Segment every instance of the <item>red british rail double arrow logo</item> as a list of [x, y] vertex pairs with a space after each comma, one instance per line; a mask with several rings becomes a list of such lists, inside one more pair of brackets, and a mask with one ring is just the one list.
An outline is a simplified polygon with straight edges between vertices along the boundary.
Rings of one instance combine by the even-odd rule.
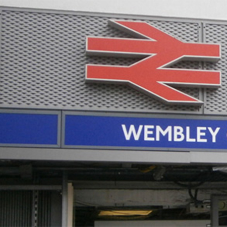
[[169, 66], [183, 59], [187, 60], [210, 61], [215, 62], [219, 60], [221, 56], [219, 44], [187, 43], [181, 41], [144, 22], [110, 20], [109, 24], [134, 36], [136, 38], [123, 38], [87, 37], [86, 50], [86, 54], [94, 55], [132, 57], [144, 57], [143, 59], [129, 66], [94, 65], [90, 64], [86, 65], [86, 81], [117, 82], [126, 83], [158, 98], [168, 103], [177, 104], [202, 104], [203, 102], [180, 91], [174, 88], [176, 86], [187, 86], [211, 87], [216, 88], [221, 86], [221, 74], [219, 71], [170, 68]]

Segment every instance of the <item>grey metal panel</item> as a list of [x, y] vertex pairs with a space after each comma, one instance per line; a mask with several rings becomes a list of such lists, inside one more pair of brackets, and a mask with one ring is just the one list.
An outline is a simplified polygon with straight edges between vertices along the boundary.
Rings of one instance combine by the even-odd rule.
[[48, 190], [52, 191], [55, 190], [59, 190], [59, 192], [62, 188], [62, 186], [58, 185], [0, 185], [0, 191], [3, 190], [17, 190], [17, 191], [21, 190], [25, 191], [32, 190], [43, 190], [48, 191]]
[[214, 64], [210, 63], [204, 63], [205, 69], [218, 70], [220, 70], [222, 75], [222, 83], [221, 88], [217, 89], [206, 89], [205, 96], [205, 101], [204, 110], [205, 114], [216, 114], [220, 115], [225, 114], [227, 113], [227, 101], [226, 97], [227, 93], [227, 42], [227, 23], [218, 23], [212, 22], [204, 24], [204, 41], [207, 43], [217, 43], [221, 44], [221, 59], [218, 63]]
[[[118, 180], [110, 181], [95, 181], [89, 180], [87, 181], [82, 180], [78, 181], [73, 181], [73, 185], [75, 190], [82, 189], [151, 189], [149, 190], [156, 189], [165, 189], [169, 190], [178, 189], [182, 189], [182, 186], [176, 184], [172, 182], [160, 181], [156, 182], [152, 181], [116, 181]], [[221, 182], [215, 183], [217, 182], [207, 182], [197, 187], [197, 188], [202, 189], [218, 189], [216, 188], [223, 189], [227, 189], [227, 187], [226, 182]]]
[[110, 162], [133, 163], [157, 163], [188, 164], [192, 163], [193, 164], [227, 164], [227, 158], [226, 151], [206, 152], [199, 151], [183, 152], [178, 151], [174, 152], [166, 151], [154, 151], [150, 152], [146, 151], [142, 151], [126, 150], [128, 151], [120, 150], [115, 151], [109, 150], [75, 149], [59, 149], [29, 148], [0, 148], [0, 153], [1, 159], [10, 160], [35, 160], [58, 161], [81, 161], [104, 162]]
[[62, 203], [62, 197], [61, 192], [57, 191], [53, 191], [51, 194], [51, 227], [59, 227], [61, 226], [62, 218], [62, 206], [61, 201]]
[[[91, 84], [85, 83], [85, 64], [90, 63], [128, 65], [133, 63], [137, 59], [111, 58], [85, 56], [85, 36], [91, 36], [130, 37], [126, 34], [107, 25], [108, 19], [129, 19], [122, 16], [111, 17], [106, 15], [94, 15], [57, 12], [36, 11], [7, 9], [3, 7], [2, 12], [2, 38], [1, 43], [2, 47], [1, 52], [2, 57], [1, 78], [1, 88], [0, 107], [23, 108], [69, 109], [86, 110], [122, 111], [147, 112], [179, 112], [202, 113], [202, 107], [184, 106], [168, 106], [127, 86], [114, 84]], [[200, 22], [194, 21], [190, 22], [148, 18], [138, 18], [137, 16], [136, 20], [145, 21], [181, 40], [187, 42], [200, 42]], [[201, 89], [185, 88], [179, 89], [197, 98], [201, 98], [202, 94]], [[183, 62], [174, 67], [196, 68], [200, 69], [201, 65], [197, 62]]]
[[139, 227], [137, 226], [144, 227], [151, 227], [149, 226], [156, 227], [164, 227], [162, 226], [175, 227], [181, 226], [188, 227], [208, 227], [209, 225], [209, 221], [211, 220], [167, 220], [169, 221], [164, 220], [152, 221], [148, 220], [144, 220], [144, 221], [103, 221], [95, 221], [95, 227], [116, 227], [114, 226], [123, 227], [128, 227], [126, 226], [135, 227]]
[[[10, 159], [15, 160], [31, 160], [64, 161], [78, 161], [109, 162], [148, 163], [176, 163], [187, 164], [191, 162], [190, 157], [190, 152], [186, 152], [152, 151], [153, 152], [144, 151], [126, 150], [128, 151], [121, 150], [117, 150], [113, 152], [113, 150], [103, 150], [81, 149], [58, 149], [26, 148], [0, 148], [0, 154], [1, 158], [6, 160]], [[211, 153], [220, 163], [227, 162], [226, 158], [226, 153], [220, 156], [218, 152], [216, 153]], [[206, 153], [202, 155], [208, 156]], [[196, 162], [196, 159], [191, 160]]]

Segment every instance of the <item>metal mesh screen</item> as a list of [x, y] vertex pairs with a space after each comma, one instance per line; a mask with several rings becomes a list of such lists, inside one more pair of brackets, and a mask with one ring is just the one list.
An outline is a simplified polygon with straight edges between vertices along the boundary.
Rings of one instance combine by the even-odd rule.
[[51, 191], [25, 191], [11, 190], [7, 191], [3, 190], [0, 190], [0, 227], [28, 227], [32, 226], [37, 227], [46, 227], [55, 226], [53, 227], [61, 226], [61, 196], [59, 192]]
[[32, 201], [32, 192], [30, 191], [0, 191], [0, 226], [9, 227], [29, 227], [32, 225], [31, 221], [32, 211], [31, 207]]
[[[1, 64], [0, 95], [0, 107], [27, 108], [65, 109], [86, 110], [100, 110], [148, 112], [159, 111], [197, 112], [201, 111], [201, 107], [185, 106], [168, 106], [127, 86], [115, 84], [99, 84], [85, 83], [85, 64], [90, 63], [128, 65], [136, 61], [138, 59], [110, 58], [85, 56], [85, 37], [88, 36], [130, 37], [128, 35], [118, 30], [107, 25], [108, 19], [120, 19], [115, 17], [68, 14], [34, 11], [30, 12], [26, 11], [3, 9], [1, 23], [2, 27], [1, 38], [1, 56], [2, 60]], [[145, 20], [149, 23], [177, 38], [187, 42], [198, 42], [200, 38], [199, 35], [199, 23], [193, 22], [183, 22], [156, 20]], [[182, 62], [173, 67], [200, 68], [199, 62]], [[181, 90], [197, 98], [201, 95], [200, 89], [182, 88]], [[137, 17], [137, 20], [143, 20]]]
[[38, 202], [38, 222], [37, 226], [41, 227], [43, 226], [47, 227], [51, 226], [51, 193], [53, 192], [49, 191], [39, 191]]
[[217, 43], [221, 44], [221, 59], [218, 63], [214, 64], [209, 63], [205, 63], [205, 68], [207, 69], [216, 70], [220, 70], [222, 75], [222, 83], [221, 88], [217, 89], [206, 89], [206, 94], [205, 92], [206, 98], [205, 113], [214, 114], [226, 114], [227, 112], [227, 101], [226, 97], [227, 91], [227, 76], [226, 78], [227, 70], [226, 66], [227, 62], [227, 35], [226, 37], [227, 31], [227, 25], [225, 24], [205, 24], [204, 28], [205, 40], [206, 42], [213, 43]]

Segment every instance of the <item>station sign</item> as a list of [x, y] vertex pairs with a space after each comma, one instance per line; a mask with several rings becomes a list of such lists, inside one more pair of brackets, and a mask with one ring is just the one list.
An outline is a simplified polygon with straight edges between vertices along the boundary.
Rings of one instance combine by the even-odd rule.
[[218, 88], [221, 84], [221, 74], [219, 71], [209, 70], [187, 69], [171, 68], [172, 65], [182, 60], [205, 61], [217, 62], [221, 57], [220, 44], [190, 43], [183, 42], [156, 28], [148, 23], [136, 21], [128, 21], [108, 20], [110, 25], [131, 35], [136, 38], [122, 38], [100, 37], [87, 37], [86, 48], [87, 55], [94, 55], [122, 57], [139, 57], [143, 58], [130, 66], [102, 65], [88, 64], [86, 67], [86, 81], [116, 83], [124, 83], [129, 85], [168, 104], [180, 104], [201, 105], [203, 102], [176, 89], [175, 86], [206, 87]]
[[180, 118], [181, 119], [173, 118], [147, 117], [109, 116], [82, 115], [66, 114], [64, 117], [64, 147], [81, 147], [104, 148], [120, 149], [155, 150], [159, 149], [170, 150], [179, 149], [179, 150], [202, 149], [227, 149], [227, 120], [207, 119], [196, 118], [192, 119]]
[[175, 116], [170, 114], [168, 118], [164, 115], [129, 115], [123, 114], [119, 115], [84, 113], [69, 111], [37, 111], [26, 111], [22, 112], [0, 112], [0, 146], [37, 147], [75, 148], [96, 149], [109, 149], [120, 150], [124, 149], [147, 150], [175, 150], [183, 151], [198, 150], [202, 150], [206, 151], [211, 150], [222, 150], [227, 151], [227, 119], [224, 117], [214, 118], [216, 117], [187, 116], [179, 115]]

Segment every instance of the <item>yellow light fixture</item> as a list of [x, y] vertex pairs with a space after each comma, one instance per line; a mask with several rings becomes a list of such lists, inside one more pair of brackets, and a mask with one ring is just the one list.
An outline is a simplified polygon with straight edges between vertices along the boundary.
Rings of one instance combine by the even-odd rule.
[[152, 214], [152, 210], [104, 210], [99, 212], [99, 216], [146, 216], [150, 214], [151, 212]]

